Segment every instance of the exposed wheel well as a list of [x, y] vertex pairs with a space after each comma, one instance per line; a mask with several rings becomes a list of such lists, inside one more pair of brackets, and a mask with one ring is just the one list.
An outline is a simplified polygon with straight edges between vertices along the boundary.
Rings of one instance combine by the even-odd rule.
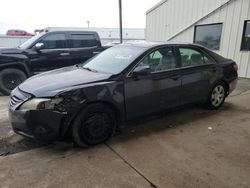
[[13, 65], [8, 65], [1, 67], [0, 66], [0, 71], [4, 70], [5, 69], [12, 68], [13, 69], [17, 69], [23, 71], [27, 77], [29, 77], [29, 73], [25, 67], [23, 65], [19, 64], [11, 64]]
[[104, 101], [95, 101], [87, 103], [84, 107], [86, 107], [88, 105], [97, 104], [101, 104], [106, 106], [110, 108], [113, 112], [116, 118], [116, 119], [118, 123], [121, 119], [120, 120], [121, 116], [119, 115], [121, 115], [116, 107], [111, 103]]
[[72, 125], [77, 117], [81, 112], [83, 109], [90, 105], [95, 104], [101, 104], [106, 106], [110, 109], [111, 109], [114, 114], [114, 115], [116, 119], [116, 121], [117, 127], [115, 128], [119, 129], [119, 125], [122, 121], [121, 115], [116, 107], [112, 104], [108, 102], [104, 101], [92, 101], [94, 102], [90, 102], [86, 104], [76, 112], [70, 121], [67, 128], [66, 129], [63, 136], [65, 140], [66, 137], [67, 141], [71, 135], [71, 131]]

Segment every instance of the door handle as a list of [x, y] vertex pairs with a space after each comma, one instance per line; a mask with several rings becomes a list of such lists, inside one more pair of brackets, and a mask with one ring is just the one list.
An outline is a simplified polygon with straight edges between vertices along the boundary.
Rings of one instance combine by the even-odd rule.
[[178, 80], [180, 77], [180, 75], [175, 74], [170, 77], [170, 78], [174, 80]]
[[216, 67], [214, 67], [210, 70], [212, 70], [212, 72], [216, 72], [217, 71]]
[[94, 51], [93, 54], [99, 54], [101, 52], [99, 51]]
[[65, 53], [60, 53], [60, 56], [69, 56], [71, 54], [67, 52]]
[[217, 71], [216, 67], [211, 67], [211, 68], [206, 71], [214, 72], [213, 73], [217, 72]]

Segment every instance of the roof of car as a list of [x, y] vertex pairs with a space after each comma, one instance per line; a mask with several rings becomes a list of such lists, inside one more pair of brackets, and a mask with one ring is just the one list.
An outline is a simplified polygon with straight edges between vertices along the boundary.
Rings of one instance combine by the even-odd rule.
[[48, 28], [44, 28], [43, 31], [48, 32], [69, 32], [84, 33], [95, 34], [98, 32], [87, 30], [82, 28], [78, 28], [64, 27], [46, 27]]
[[133, 46], [138, 47], [149, 48], [165, 45], [190, 45], [197, 46], [199, 47], [200, 45], [195, 44], [191, 43], [179, 42], [174, 42], [170, 41], [166, 42], [146, 42], [142, 41], [144, 42], [129, 42], [122, 44], [119, 45], [124, 46]]

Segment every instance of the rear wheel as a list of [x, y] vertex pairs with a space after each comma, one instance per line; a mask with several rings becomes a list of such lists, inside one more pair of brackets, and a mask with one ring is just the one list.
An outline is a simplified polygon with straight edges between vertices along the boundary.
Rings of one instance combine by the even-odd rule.
[[100, 104], [92, 104], [88, 106], [78, 115], [72, 126], [72, 135], [74, 143], [78, 146], [82, 147], [86, 147], [98, 144], [106, 141], [107, 140], [114, 134], [116, 126], [116, 119], [114, 114], [112, 110], [108, 107], [104, 105]]
[[25, 73], [22, 71], [18, 69], [10, 68], [9, 68], [2, 70], [0, 73], [0, 90], [3, 94], [8, 95], [9, 95], [11, 91], [24, 81], [27, 77]]
[[220, 83], [216, 84], [210, 93], [209, 97], [208, 97], [206, 105], [208, 109], [217, 109], [222, 106], [225, 100], [226, 94], [226, 87], [224, 83], [222, 82], [218, 82]]

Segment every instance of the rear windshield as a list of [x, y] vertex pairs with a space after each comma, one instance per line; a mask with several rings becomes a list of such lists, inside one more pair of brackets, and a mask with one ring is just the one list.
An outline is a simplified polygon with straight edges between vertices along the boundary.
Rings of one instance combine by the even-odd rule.
[[203, 47], [204, 50], [218, 62], [225, 62], [227, 59], [216, 53], [208, 49]]

